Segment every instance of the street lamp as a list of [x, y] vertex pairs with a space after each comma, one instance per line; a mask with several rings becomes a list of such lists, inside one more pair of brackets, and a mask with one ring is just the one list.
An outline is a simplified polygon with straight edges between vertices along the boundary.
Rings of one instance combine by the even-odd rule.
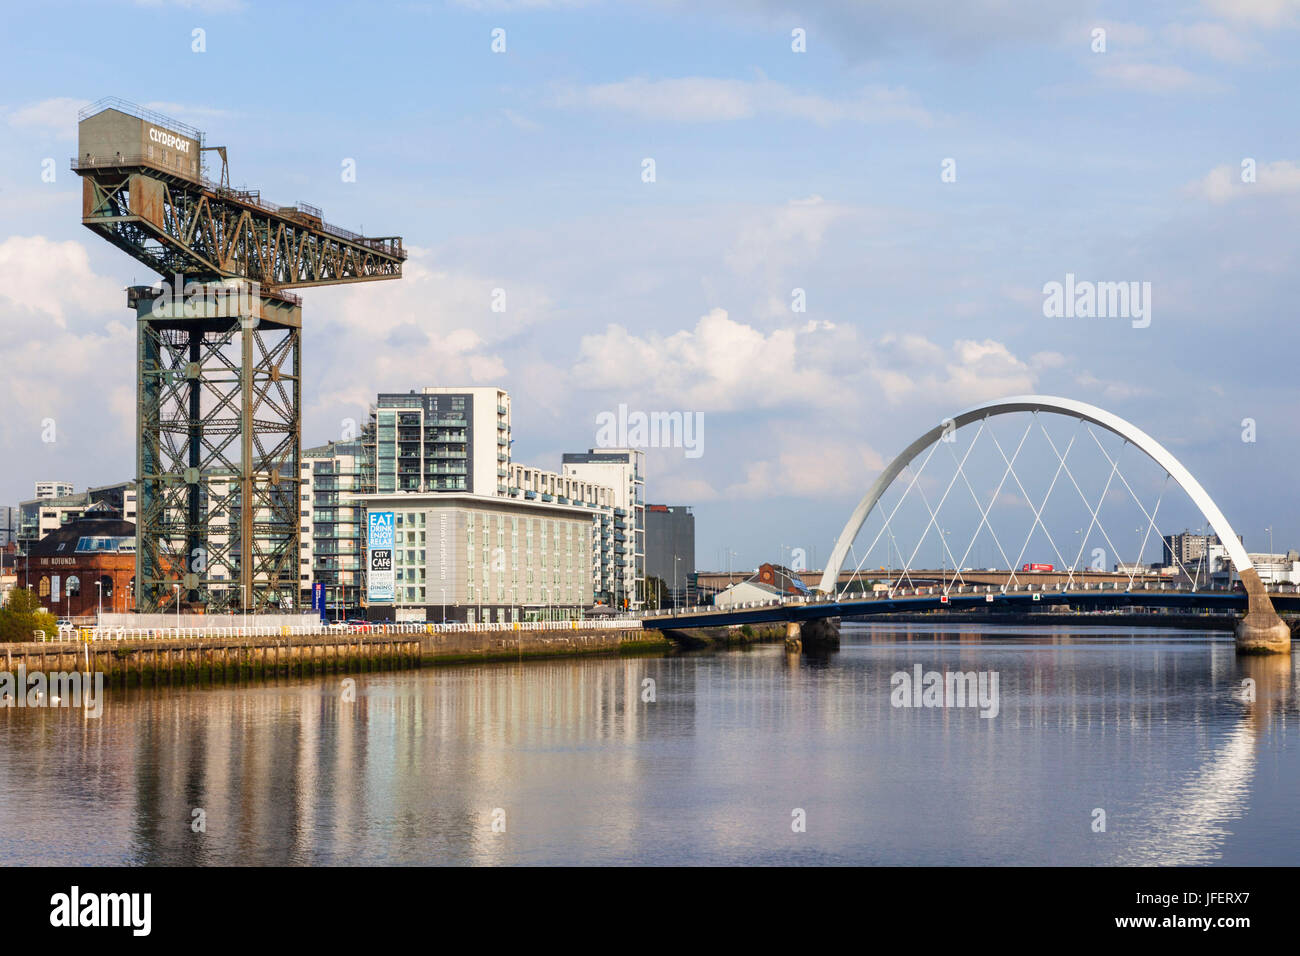
[[682, 557], [674, 555], [674, 579], [672, 596], [673, 608], [673, 614], [676, 615], [678, 605], [677, 604], [677, 598], [676, 594], [677, 590], [677, 566]]
[[178, 633], [180, 628], [180, 584], [173, 584], [176, 604], [176, 616]]
[[243, 626], [246, 637], [247, 625], [247, 613], [248, 607], [247, 588], [246, 584], [241, 583], [241, 599], [243, 614]]
[[446, 624], [446, 589], [441, 587], [442, 601], [442, 623]]
[[96, 581], [98, 592], [97, 614], [96, 625], [98, 627], [100, 618], [102, 615], [102, 596], [103, 584], [102, 579]]

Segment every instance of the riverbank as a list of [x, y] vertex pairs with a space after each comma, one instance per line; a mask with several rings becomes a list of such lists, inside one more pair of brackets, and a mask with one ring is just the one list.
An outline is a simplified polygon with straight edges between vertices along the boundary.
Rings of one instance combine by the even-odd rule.
[[552, 658], [579, 655], [638, 655], [667, 653], [676, 646], [660, 632], [641, 629], [576, 629], [533, 631], [518, 630], [384, 634], [347, 633], [322, 635], [130, 639], [110, 641], [31, 642], [0, 644], [7, 673], [37, 673], [79, 672], [103, 673], [108, 687], [204, 685], [260, 680], [265, 678], [372, 672], [479, 662]]

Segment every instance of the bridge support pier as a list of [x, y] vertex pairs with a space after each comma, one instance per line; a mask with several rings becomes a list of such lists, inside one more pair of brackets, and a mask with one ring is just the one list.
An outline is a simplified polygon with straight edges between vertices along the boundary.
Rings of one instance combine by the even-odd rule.
[[791, 621], [786, 623], [785, 647], [787, 651], [797, 653], [802, 650], [802, 630], [800, 622]]
[[1291, 634], [1289, 625], [1278, 615], [1256, 570], [1250, 566], [1240, 576], [1248, 596], [1248, 606], [1246, 614], [1237, 622], [1235, 638], [1237, 654], [1291, 654]]

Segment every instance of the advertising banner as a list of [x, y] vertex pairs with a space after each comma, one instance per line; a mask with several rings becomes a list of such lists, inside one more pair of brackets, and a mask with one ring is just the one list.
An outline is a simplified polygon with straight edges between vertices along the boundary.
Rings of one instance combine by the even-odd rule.
[[327, 601], [324, 584], [319, 582], [314, 582], [312, 590], [312, 608], [318, 612], [322, 623], [327, 622]]
[[372, 602], [392, 602], [394, 597], [393, 546], [394, 512], [368, 512], [367, 561], [367, 597]]

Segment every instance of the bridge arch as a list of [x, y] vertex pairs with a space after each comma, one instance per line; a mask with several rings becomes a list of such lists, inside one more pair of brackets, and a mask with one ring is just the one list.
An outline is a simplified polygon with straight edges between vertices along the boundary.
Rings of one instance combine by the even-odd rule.
[[[884, 493], [904, 469], [923, 451], [942, 438], [944, 432], [986, 418], [1021, 412], [1048, 412], [1071, 417], [1097, 425], [1121, 437], [1144, 453], [1164, 469], [1193, 501], [1222, 543], [1234, 567], [1250, 592], [1252, 605], [1256, 604], [1256, 591], [1264, 594], [1263, 601], [1268, 601], [1248, 554], [1223, 514], [1200, 484], [1172, 454], [1153, 438], [1129, 422], [1096, 406], [1066, 398], [1038, 395], [1022, 395], [1000, 399], [970, 408], [932, 428], [913, 442], [882, 471], [856, 507], [838, 538], [825, 568], [819, 587], [822, 592], [834, 593], [847, 555], [863, 524]], [[1268, 611], [1273, 611], [1270, 601]]]

